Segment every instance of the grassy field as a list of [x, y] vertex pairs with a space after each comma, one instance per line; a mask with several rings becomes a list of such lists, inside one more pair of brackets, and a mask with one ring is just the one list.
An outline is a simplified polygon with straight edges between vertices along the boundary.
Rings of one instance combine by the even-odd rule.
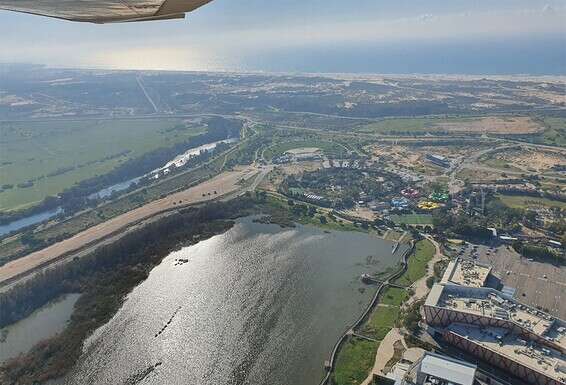
[[435, 246], [427, 239], [416, 242], [414, 253], [410, 255], [408, 267], [404, 274], [395, 281], [397, 284], [406, 286], [410, 285], [425, 275], [427, 263], [431, 260], [435, 253]]
[[382, 297], [380, 303], [386, 305], [400, 306], [403, 303], [408, 299], [408, 294], [405, 289], [390, 287], [383, 292]]
[[512, 208], [521, 208], [523, 209], [531, 207], [559, 207], [562, 209], [566, 209], [566, 202], [564, 202], [538, 197], [525, 196], [517, 195], [497, 195], [498, 198], [506, 205]]
[[564, 147], [566, 146], [566, 118], [544, 118], [543, 121], [546, 127], [545, 131], [543, 133], [543, 143], [551, 145], [555, 145], [559, 146]]
[[362, 329], [363, 334], [381, 341], [395, 325], [395, 323], [399, 317], [400, 311], [400, 306], [382, 306], [377, 306], [369, 319]]
[[420, 118], [409, 118], [405, 119], [402, 118], [398, 119], [387, 119], [357, 128], [357, 131], [367, 133], [392, 134], [397, 134], [405, 132], [421, 132], [432, 125], [438, 119]]
[[299, 148], [320, 148], [326, 155], [339, 156], [348, 151], [344, 146], [338, 143], [327, 141], [312, 139], [314, 140], [301, 140], [279, 143], [266, 148], [263, 154], [265, 159], [270, 160], [275, 157], [281, 156], [288, 150]]
[[366, 378], [375, 361], [375, 356], [379, 344], [376, 342], [351, 337], [342, 348], [341, 352], [336, 362], [336, 369], [332, 379], [332, 384], [337, 385], [358, 385]]
[[403, 118], [387, 119], [359, 127], [356, 131], [367, 133], [375, 133], [387, 135], [394, 135], [406, 133], [426, 133], [443, 132], [446, 130], [439, 126], [440, 123], [456, 124], [460, 124], [468, 122], [475, 122], [479, 120], [476, 118], [465, 117], [459, 118]]
[[394, 223], [398, 225], [402, 224], [415, 225], [432, 225], [432, 215], [426, 214], [408, 214], [404, 215], [391, 215], [391, 219]]
[[[180, 119], [148, 119], [144, 120], [109, 120], [0, 123], [0, 185], [13, 185], [12, 189], [5, 189], [0, 195], [0, 210], [8, 211], [26, 208], [38, 203], [49, 195], [55, 195], [78, 182], [108, 172], [127, 160], [138, 157], [157, 148], [172, 146], [204, 131], [204, 127], [186, 128]], [[16, 185], [33, 180], [33, 187], [20, 187]]]
[[497, 134], [516, 134], [533, 133], [541, 129], [541, 124], [534, 122], [528, 117], [521, 117], [517, 116], [513, 117], [494, 116], [476, 117], [433, 117], [411, 118], [398, 118], [386, 119], [356, 128], [357, 132], [387, 135], [404, 135], [452, 132], [450, 133], [481, 135], [485, 132]]

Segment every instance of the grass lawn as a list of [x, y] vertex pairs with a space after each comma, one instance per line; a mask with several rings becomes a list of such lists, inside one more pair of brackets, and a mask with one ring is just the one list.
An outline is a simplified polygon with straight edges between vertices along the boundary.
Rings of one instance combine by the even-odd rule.
[[382, 304], [389, 305], [399, 306], [408, 299], [408, 294], [406, 290], [398, 288], [393, 287], [389, 287], [383, 292], [380, 303]]
[[[0, 210], [10, 211], [26, 208], [38, 203], [48, 196], [57, 194], [78, 182], [99, 175], [105, 174], [126, 161], [162, 147], [169, 147], [205, 131], [205, 127], [185, 127], [180, 119], [157, 119], [125, 120], [20, 122], [8, 122], [0, 123], [0, 185], [10, 184], [14, 186], [0, 193]], [[16, 186], [29, 180], [33, 180], [33, 187], [17, 187]]]
[[435, 251], [435, 247], [430, 241], [425, 239], [417, 242], [414, 251], [409, 257], [409, 262], [407, 270], [405, 272], [395, 283], [406, 286], [410, 285], [425, 275], [427, 265], [434, 255]]
[[275, 144], [264, 150], [264, 157], [268, 160], [283, 155], [286, 151], [298, 148], [320, 148], [326, 155], [339, 156], [347, 152], [349, 150], [343, 145], [338, 143], [327, 141], [312, 139], [305, 140], [298, 140]]
[[373, 312], [369, 319], [363, 327], [362, 331], [364, 335], [369, 336], [378, 340], [382, 340], [385, 336], [394, 326], [396, 321], [399, 318], [400, 310], [399, 306], [380, 306], [378, 305]]
[[335, 385], [358, 385], [366, 378], [375, 361], [375, 356], [379, 343], [360, 339], [353, 337], [347, 341], [340, 351], [337, 358], [335, 371], [331, 382]]
[[432, 215], [428, 214], [407, 214], [403, 215], [391, 215], [391, 219], [394, 223], [398, 225], [402, 224], [413, 225], [432, 225], [433, 221], [432, 220]]
[[519, 208], [524, 209], [530, 207], [559, 207], [562, 209], [566, 209], [566, 202], [564, 202], [538, 197], [525, 196], [517, 195], [503, 195], [501, 194], [496, 196], [506, 205], [512, 208]]

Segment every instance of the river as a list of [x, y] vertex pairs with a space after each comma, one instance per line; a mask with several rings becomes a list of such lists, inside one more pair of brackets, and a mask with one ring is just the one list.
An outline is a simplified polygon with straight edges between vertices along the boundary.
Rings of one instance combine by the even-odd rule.
[[8, 223], [4, 225], [0, 225], [0, 237], [10, 233], [24, 228], [30, 226], [43, 222], [63, 212], [62, 208], [60, 207], [55, 209], [39, 213], [22, 218]]
[[[362, 285], [359, 278], [362, 273], [383, 270], [398, 263], [404, 245], [392, 256], [392, 243], [363, 233], [353, 232], [327, 232], [308, 226], [282, 229], [278, 226], [254, 223], [251, 218], [244, 218], [225, 233], [172, 253], [153, 269], [148, 278], [131, 292], [117, 314], [88, 339], [78, 364], [67, 378], [56, 382], [62, 384], [111, 384], [136, 383], [142, 379], [144, 384], [203, 384], [298, 385], [317, 384], [323, 374], [323, 364], [336, 340], [349, 324], [360, 315], [374, 292], [374, 288]], [[177, 259], [188, 259], [186, 263], [178, 264]]]
[[112, 185], [89, 195], [87, 199], [101, 199], [109, 197], [115, 192], [119, 192], [127, 189], [136, 184], [144, 177], [148, 175], [157, 173], [170, 167], [174, 164], [178, 167], [184, 166], [189, 159], [200, 154], [203, 151], [209, 151], [214, 149], [221, 143], [233, 143], [238, 141], [238, 138], [234, 138], [208, 143], [188, 150], [185, 152], [177, 156], [172, 160], [168, 162], [163, 166], [145, 175], [136, 177], [129, 180]]
[[0, 363], [21, 353], [25, 353], [37, 343], [62, 331], [65, 327], [67, 322], [70, 318], [74, 305], [80, 296], [80, 294], [68, 294], [39, 309], [26, 318], [0, 330]]
[[[28, 216], [0, 226], [0, 237], [22, 229], [26, 227], [38, 224], [56, 216], [64, 211], [60, 206], [59, 208]], [[174, 164], [178, 167], [182, 167], [191, 158], [198, 155], [203, 151], [209, 151], [215, 148], [221, 143], [234, 143], [240, 139], [234, 138], [209, 143], [190, 149], [174, 158], [163, 166], [153, 171], [149, 174], [155, 173], [164, 170]], [[110, 197], [115, 192], [119, 192], [128, 189], [134, 184], [138, 183], [146, 174], [129, 180], [112, 185], [89, 195], [87, 199], [101, 199]]]

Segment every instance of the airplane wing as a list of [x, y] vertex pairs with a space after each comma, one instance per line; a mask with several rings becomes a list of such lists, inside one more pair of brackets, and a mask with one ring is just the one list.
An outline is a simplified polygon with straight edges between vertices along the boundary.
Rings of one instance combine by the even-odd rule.
[[0, 0], [0, 9], [27, 13], [63, 19], [73, 21], [99, 23], [105, 23], [172, 19], [185, 17], [185, 13], [190, 12], [213, 0]]

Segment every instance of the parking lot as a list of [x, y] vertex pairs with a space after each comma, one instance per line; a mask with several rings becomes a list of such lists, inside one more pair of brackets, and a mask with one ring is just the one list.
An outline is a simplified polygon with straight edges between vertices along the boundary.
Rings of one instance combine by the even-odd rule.
[[453, 255], [476, 260], [493, 266], [493, 273], [501, 279], [504, 285], [512, 287], [516, 289], [515, 297], [521, 302], [533, 306], [538, 307], [561, 319], [566, 319], [566, 266], [559, 267], [548, 263], [535, 262], [522, 257], [511, 248], [504, 245], [492, 249], [488, 246], [467, 244], [462, 247], [458, 246], [454, 247]]

